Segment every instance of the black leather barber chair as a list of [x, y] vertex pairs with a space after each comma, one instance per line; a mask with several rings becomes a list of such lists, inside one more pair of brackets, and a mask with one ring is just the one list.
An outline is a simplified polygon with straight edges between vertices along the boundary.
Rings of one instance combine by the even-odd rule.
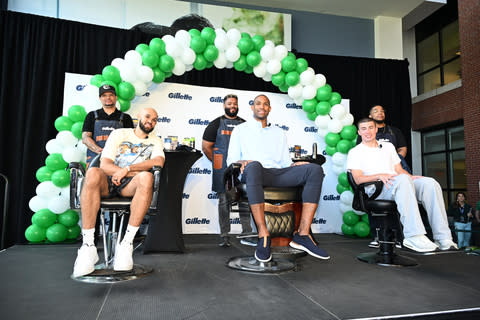
[[[361, 261], [369, 263], [376, 264], [383, 266], [414, 266], [418, 264], [414, 259], [396, 254], [395, 249], [396, 242], [401, 240], [402, 229], [395, 201], [389, 200], [378, 200], [376, 199], [381, 192], [383, 187], [383, 181], [378, 181], [370, 182], [357, 185], [354, 180], [351, 172], [347, 172], [348, 180], [354, 192], [354, 197], [352, 207], [356, 210], [366, 212], [368, 216], [371, 227], [378, 239], [379, 244], [379, 248], [378, 252], [361, 253], [356, 257]], [[365, 191], [365, 186], [375, 185], [375, 191], [370, 197]]]
[[[151, 272], [153, 268], [142, 265], [136, 263], [131, 271], [113, 271], [113, 262], [116, 246], [120, 244], [124, 227], [128, 222], [128, 218], [132, 198], [115, 197], [101, 198], [100, 209], [100, 227], [102, 231], [104, 262], [95, 266], [95, 271], [90, 274], [72, 279], [85, 282], [98, 283], [112, 283], [139, 278]], [[80, 204], [80, 195], [84, 178], [86, 173], [83, 165], [77, 162], [73, 162], [69, 164], [70, 174], [70, 207], [73, 209], [81, 209]], [[157, 207], [159, 189], [160, 183], [161, 167], [156, 167], [151, 169], [154, 176], [153, 195], [148, 214], [151, 214]], [[92, 160], [89, 167], [99, 167], [100, 163], [100, 157], [98, 156]], [[105, 213], [107, 210], [110, 215], [110, 225], [107, 231], [105, 220]], [[142, 243], [133, 248], [138, 248]]]
[[[271, 237], [271, 244], [272, 260], [266, 263], [260, 262], [254, 258], [254, 255], [233, 257], [227, 261], [227, 266], [236, 270], [265, 274], [280, 273], [294, 270], [296, 267], [296, 258], [307, 255], [305, 252], [290, 247], [289, 244], [293, 236], [294, 231], [298, 229], [300, 221], [302, 209], [302, 187], [291, 187], [287, 188], [271, 187], [264, 187], [265, 207], [265, 221]], [[248, 199], [245, 184], [241, 183], [238, 179], [240, 172], [240, 164], [233, 163], [226, 170], [224, 177], [227, 192], [230, 192], [234, 201], [243, 202], [248, 206]], [[319, 155], [319, 159], [314, 161], [321, 165], [325, 161], [323, 156]]]

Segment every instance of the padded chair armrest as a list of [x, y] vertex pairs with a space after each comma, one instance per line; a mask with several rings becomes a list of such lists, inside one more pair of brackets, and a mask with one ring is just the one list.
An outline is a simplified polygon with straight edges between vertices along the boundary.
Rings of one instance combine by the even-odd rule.
[[85, 169], [83, 165], [79, 162], [70, 162], [68, 166], [68, 169], [75, 169], [79, 170], [82, 174], [83, 175], [85, 175]]
[[234, 187], [240, 183], [240, 180], [239, 182], [238, 177], [240, 174], [241, 163], [232, 163], [225, 169], [223, 180], [227, 190], [230, 190]]
[[153, 191], [152, 200], [150, 205], [150, 209], [155, 209], [157, 208], [158, 200], [158, 196], [160, 188], [160, 186], [161, 172], [163, 168], [160, 166], [154, 166], [150, 171], [152, 172], [154, 176]]
[[[378, 180], [376, 181], [368, 182], [360, 184], [359, 187], [359, 192], [361, 192], [365, 194], [367, 200], [373, 200], [377, 198], [380, 194], [382, 191], [384, 183], [380, 180]], [[375, 191], [372, 195], [368, 196], [364, 191], [366, 186], [371, 186], [369, 185], [374, 185], [375, 187]]]

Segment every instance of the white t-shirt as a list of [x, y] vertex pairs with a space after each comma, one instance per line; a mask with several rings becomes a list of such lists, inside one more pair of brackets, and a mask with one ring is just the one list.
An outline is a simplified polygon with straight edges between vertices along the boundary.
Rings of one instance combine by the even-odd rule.
[[162, 140], [152, 133], [148, 137], [147, 139], [142, 139], [136, 136], [133, 129], [129, 128], [123, 128], [112, 131], [107, 140], [101, 156], [103, 158], [109, 158], [118, 166], [122, 168], [134, 164], [160, 156], [165, 157], [163, 150], [164, 149]]
[[395, 148], [390, 142], [381, 142], [378, 147], [369, 147], [362, 143], [351, 149], [348, 154], [347, 159], [347, 170], [361, 170], [364, 175], [371, 175], [383, 173], [386, 174], [396, 174], [395, 167], [396, 164], [400, 163], [400, 158], [399, 158]]

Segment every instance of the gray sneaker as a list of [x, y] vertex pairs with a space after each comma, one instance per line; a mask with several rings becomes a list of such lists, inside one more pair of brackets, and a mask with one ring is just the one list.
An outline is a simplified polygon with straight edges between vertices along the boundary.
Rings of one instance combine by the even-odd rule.
[[244, 245], [255, 247], [257, 246], [258, 239], [257, 237], [253, 238], [252, 237], [248, 237], [246, 238], [241, 238], [240, 241], [241, 244]]

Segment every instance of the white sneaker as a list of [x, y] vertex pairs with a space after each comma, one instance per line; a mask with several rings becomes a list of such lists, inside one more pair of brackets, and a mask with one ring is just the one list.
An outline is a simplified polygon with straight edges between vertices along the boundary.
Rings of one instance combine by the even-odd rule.
[[133, 269], [133, 246], [132, 244], [126, 245], [121, 243], [121, 244], [117, 246], [114, 258], [114, 263], [113, 267], [115, 271], [129, 271]]
[[379, 243], [376, 239], [372, 241], [371, 241], [368, 246], [368, 247], [373, 248], [378, 248], [380, 247]]
[[438, 247], [436, 244], [431, 241], [424, 235], [418, 235], [410, 237], [404, 239], [403, 242], [403, 246], [408, 248], [414, 251], [421, 252], [428, 252], [435, 251]]
[[93, 245], [89, 245], [83, 244], [80, 249], [78, 249], [77, 257], [74, 266], [73, 273], [73, 277], [78, 277], [83, 276], [89, 274], [93, 272], [95, 268], [95, 264], [98, 262], [99, 258], [97, 251], [97, 248]]
[[435, 240], [435, 244], [438, 245], [439, 249], [443, 251], [452, 249], [454, 250], [458, 250], [458, 245], [451, 240], [449, 239], [446, 239], [442, 240]]

